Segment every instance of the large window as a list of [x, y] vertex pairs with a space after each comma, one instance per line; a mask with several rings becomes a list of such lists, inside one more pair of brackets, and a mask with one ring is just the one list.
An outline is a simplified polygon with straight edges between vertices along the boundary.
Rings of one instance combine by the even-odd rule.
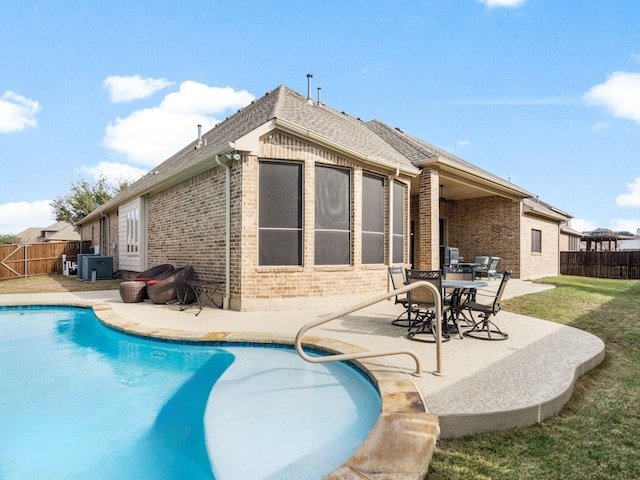
[[536, 229], [532, 229], [531, 232], [531, 252], [534, 253], [541, 253], [541, 245], [542, 233], [541, 231]]
[[322, 166], [315, 166], [315, 265], [349, 265], [351, 260], [351, 173], [348, 169]]
[[259, 266], [279, 266], [302, 265], [302, 165], [297, 163], [291, 163], [262, 161], [259, 168]]
[[393, 190], [393, 203], [392, 208], [393, 214], [392, 237], [392, 263], [396, 264], [400, 264], [404, 263], [404, 223], [405, 217], [404, 196], [405, 188], [402, 183], [394, 181], [392, 186]]
[[376, 175], [364, 173], [362, 183], [362, 264], [380, 264], [384, 263], [385, 228], [384, 190], [385, 186], [384, 178]]

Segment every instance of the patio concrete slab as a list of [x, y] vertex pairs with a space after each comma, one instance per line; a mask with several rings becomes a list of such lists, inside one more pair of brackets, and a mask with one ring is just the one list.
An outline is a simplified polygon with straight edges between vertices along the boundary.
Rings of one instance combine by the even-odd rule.
[[[557, 413], [570, 398], [575, 380], [604, 359], [604, 344], [599, 338], [575, 328], [503, 311], [496, 318], [496, 323], [509, 334], [508, 340], [492, 342], [454, 336], [442, 346], [442, 373], [436, 376], [436, 345], [408, 340], [405, 329], [390, 324], [403, 309], [391, 301], [384, 301], [315, 328], [304, 338], [305, 344], [317, 345], [332, 351], [366, 351], [413, 350], [421, 360], [422, 376], [414, 376], [415, 361], [408, 355], [377, 357], [357, 362], [378, 382], [383, 398], [383, 414], [379, 430], [401, 428], [416, 421], [415, 417], [403, 417], [423, 408], [430, 415], [437, 415], [441, 437], [452, 437], [533, 424]], [[206, 308], [196, 317], [197, 307], [181, 311], [178, 306], [155, 305], [147, 301], [140, 303], [123, 303], [117, 290], [102, 291], [30, 295], [0, 295], [0, 304], [60, 304], [95, 305], [102, 320], [121, 328], [153, 336], [208, 340], [279, 342], [292, 344], [301, 326], [336, 312], [340, 307], [336, 301], [329, 307], [243, 312]], [[518, 280], [511, 280], [505, 293], [506, 298], [542, 290], [551, 287]], [[373, 478], [374, 473], [358, 470], [371, 465], [371, 456], [367, 453], [365, 466], [354, 457], [348, 467], [348, 471], [359, 472], [352, 478]], [[434, 441], [438, 434], [437, 425], [430, 427], [431, 446], [426, 449], [424, 444], [416, 445], [416, 453], [430, 458]], [[344, 298], [344, 303], [358, 303], [363, 298]], [[388, 455], [387, 443], [380, 451], [380, 455]], [[398, 424], [386, 424], [382, 421], [396, 421], [401, 418]], [[492, 281], [489, 288], [496, 288], [499, 282]], [[407, 472], [406, 478], [413, 478], [414, 472]], [[372, 450], [368, 441], [364, 451]]]

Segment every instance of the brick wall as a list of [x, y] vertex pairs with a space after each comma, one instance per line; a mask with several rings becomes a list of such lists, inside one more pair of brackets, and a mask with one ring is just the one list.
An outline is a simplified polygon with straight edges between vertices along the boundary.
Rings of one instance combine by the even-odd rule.
[[224, 185], [225, 180], [224, 167], [215, 167], [165, 190], [159, 193], [151, 195], [147, 198], [147, 264], [150, 266], [167, 263], [173, 264], [176, 268], [188, 265], [193, 265], [198, 279], [224, 281], [225, 203]]
[[[294, 267], [262, 267], [258, 265], [258, 174], [259, 158], [246, 156], [242, 166], [242, 213], [241, 232], [238, 237], [241, 244], [242, 256], [237, 258], [240, 281], [241, 298], [232, 299], [232, 307], [240, 309], [267, 308], [271, 305], [283, 306], [277, 301], [305, 297], [328, 297], [349, 294], [375, 294], [387, 289], [388, 274], [386, 265], [361, 265], [361, 237], [362, 215], [361, 205], [363, 165], [282, 133], [272, 133], [261, 140], [261, 158], [304, 162], [303, 209], [303, 265]], [[352, 170], [351, 181], [352, 207], [352, 264], [348, 266], [314, 266], [315, 184], [315, 163], [345, 167]], [[405, 258], [408, 258], [409, 224], [405, 221]], [[389, 173], [367, 166], [366, 171], [385, 175]], [[409, 209], [408, 186], [405, 190], [405, 211]], [[401, 177], [397, 180], [408, 183], [408, 178]], [[386, 217], [390, 216], [387, 203]], [[387, 182], [387, 201], [389, 183]]]
[[[546, 220], [542, 218], [530, 215], [524, 215], [522, 223], [521, 240], [522, 244], [521, 261], [522, 269], [521, 278], [525, 279], [559, 275], [559, 252], [560, 250], [559, 227], [558, 223]], [[541, 231], [541, 253], [536, 253], [531, 252], [531, 234], [532, 228]]]
[[446, 220], [446, 245], [459, 248], [460, 255], [464, 257], [465, 261], [473, 261], [476, 256], [496, 256], [502, 258], [497, 270], [502, 271], [509, 269], [513, 270], [515, 279], [520, 277], [520, 261], [521, 203], [517, 201], [495, 196], [457, 201], [440, 201], [440, 216]]
[[438, 203], [439, 193], [439, 171], [434, 168], [424, 168], [419, 178], [419, 194], [417, 199], [412, 202], [411, 218], [414, 223], [414, 268], [428, 270], [439, 270], [439, 207]]

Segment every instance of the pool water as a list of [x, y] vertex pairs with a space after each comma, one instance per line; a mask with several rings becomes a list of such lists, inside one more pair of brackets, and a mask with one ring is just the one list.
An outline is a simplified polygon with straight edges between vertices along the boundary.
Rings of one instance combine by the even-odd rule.
[[312, 364], [303, 361], [293, 350], [286, 348], [182, 344], [147, 340], [113, 331], [99, 323], [91, 309], [68, 307], [0, 307], [0, 479], [219, 479], [319, 479], [350, 458], [377, 420], [381, 409], [380, 397], [366, 377], [344, 363]]

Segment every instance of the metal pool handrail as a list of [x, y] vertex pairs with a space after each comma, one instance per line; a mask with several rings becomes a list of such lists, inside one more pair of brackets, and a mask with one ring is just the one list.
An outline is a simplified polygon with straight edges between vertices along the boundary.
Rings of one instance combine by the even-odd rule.
[[296, 336], [295, 347], [300, 357], [311, 363], [323, 363], [337, 361], [348, 361], [365, 358], [405, 354], [411, 356], [415, 361], [416, 369], [413, 375], [418, 377], [422, 376], [420, 357], [412, 350], [393, 350], [377, 352], [364, 352], [349, 354], [339, 354], [317, 357], [312, 357], [305, 353], [302, 346], [302, 339], [308, 330], [341, 317], [401, 294], [408, 292], [416, 288], [426, 287], [432, 290], [436, 299], [435, 305], [436, 313], [436, 368], [435, 375], [442, 375], [441, 362], [442, 330], [442, 311], [441, 294], [437, 287], [430, 282], [418, 281], [372, 298], [356, 305], [349, 307], [314, 321], [308, 323], [301, 327]]

